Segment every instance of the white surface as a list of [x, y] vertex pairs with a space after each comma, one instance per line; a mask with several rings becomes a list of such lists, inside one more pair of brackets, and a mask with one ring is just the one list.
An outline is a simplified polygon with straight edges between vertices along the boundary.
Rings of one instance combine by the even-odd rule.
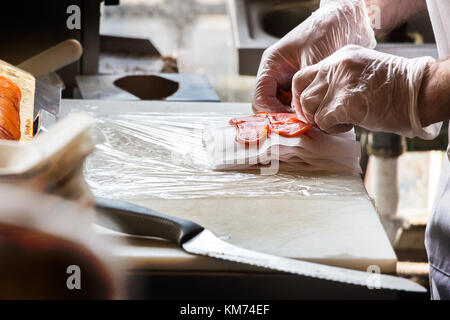
[[446, 0], [427, 0], [428, 9], [433, 27], [434, 34], [436, 39], [439, 55], [442, 58], [446, 57], [450, 52], [450, 29], [448, 23], [448, 19], [450, 16], [450, 3]]
[[373, 175], [377, 178], [372, 180], [372, 188], [375, 202], [377, 205], [379, 214], [383, 217], [396, 217], [399, 199], [399, 192], [397, 168], [398, 168], [398, 158], [386, 158], [374, 156], [371, 158], [372, 164]]
[[317, 128], [312, 128], [305, 134], [294, 137], [285, 137], [272, 133], [257, 143], [244, 144], [236, 142], [236, 129], [225, 120], [219, 124], [210, 126], [205, 130], [204, 139], [208, 153], [209, 162], [212, 167], [219, 170], [242, 169], [251, 167], [258, 163], [269, 163], [273, 165], [280, 161], [290, 163], [298, 169], [307, 172], [326, 171], [330, 172], [361, 173], [359, 162], [361, 148], [359, 142], [355, 141], [355, 132], [351, 131], [332, 136], [325, 133]]
[[[204, 226], [225, 240], [248, 249], [284, 256], [318, 262], [326, 264], [365, 270], [371, 265], [378, 265], [383, 273], [395, 273], [396, 257], [372, 204], [364, 191], [362, 180], [357, 176], [344, 176], [338, 179], [332, 179], [326, 183], [351, 185], [351, 190], [361, 190], [364, 196], [319, 196], [311, 197], [303, 195], [271, 198], [266, 196], [248, 198], [194, 199], [169, 200], [163, 199], [140, 199], [135, 202], [161, 212], [190, 219]], [[128, 237], [129, 245], [117, 248], [114, 253], [126, 260], [133, 269], [186, 271], [211, 270], [215, 271], [246, 270], [249, 268], [189, 255], [167, 243], [153, 239], [139, 239]], [[62, 100], [62, 112], [66, 113], [71, 109], [95, 110], [95, 116], [101, 118], [103, 114], [125, 110], [151, 110], [157, 112], [179, 112], [183, 110], [191, 112], [251, 112], [251, 104], [142, 102], [92, 101]]]

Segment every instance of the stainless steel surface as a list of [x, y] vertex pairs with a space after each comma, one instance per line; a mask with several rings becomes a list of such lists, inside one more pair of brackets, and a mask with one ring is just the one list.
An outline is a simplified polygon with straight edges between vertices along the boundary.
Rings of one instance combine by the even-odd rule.
[[[176, 57], [179, 73], [192, 74], [205, 74], [222, 101], [229, 102], [250, 102], [254, 85], [254, 77], [239, 76], [237, 67], [238, 59], [233, 41], [231, 22], [226, 7], [226, 0], [121, 0], [120, 6], [112, 7], [105, 7], [102, 16], [102, 34], [106, 34], [127, 37], [131, 36], [146, 39], [150, 39], [163, 56]], [[100, 73], [104, 74], [127, 73], [131, 71], [114, 72], [117, 66], [116, 59], [108, 63], [102, 55], [100, 62]], [[137, 64], [133, 62], [132, 67], [139, 68], [140, 73], [165, 72], [161, 67], [150, 69], [148, 62]], [[110, 71], [106, 70], [105, 65], [106, 61], [110, 66]]]
[[273, 5], [263, 13], [261, 20], [262, 29], [268, 34], [278, 38], [282, 37], [310, 16], [320, 5], [320, 1], [316, 0], [304, 0], [302, 1], [298, 1], [294, 3], [290, 2]]
[[[303, 21], [311, 12], [314, 7], [318, 7], [317, 1], [304, 1], [300, 2], [291, 0], [287, 1], [263, 0], [228, 0], [235, 42], [238, 51], [239, 59], [239, 73], [247, 75], [255, 75], [257, 71], [262, 54], [265, 49], [273, 44], [282, 36], [295, 26]], [[433, 41], [431, 26], [427, 21], [428, 15], [422, 16], [411, 22], [414, 27], [406, 31], [420, 33], [425, 44], [416, 45], [409, 43], [379, 43], [376, 49], [383, 52], [404, 56], [409, 58], [426, 55], [437, 57], [437, 51], [435, 43], [425, 43]]]
[[54, 115], [50, 113], [43, 109], [42, 109], [37, 113], [33, 126], [34, 130], [33, 135], [36, 135], [42, 132], [47, 132], [50, 127], [54, 125], [57, 121], [57, 116]]
[[55, 116], [58, 116], [60, 108], [61, 95], [62, 87], [51, 83], [49, 83], [43, 80], [36, 79], [35, 101], [34, 112], [34, 118], [41, 109], [46, 111]]
[[364, 286], [382, 289], [407, 291], [414, 292], [426, 292], [425, 288], [407, 279], [386, 275], [376, 274], [329, 266], [264, 254], [234, 246], [219, 239], [208, 230], [204, 230], [198, 235], [184, 243], [182, 246], [187, 252], [240, 263], [266, 268], [271, 270], [300, 275], [315, 278], [347, 283], [355, 285]]
[[[206, 77], [204, 75], [182, 74], [172, 74], [154, 73], [156, 74], [136, 75], [132, 76], [141, 76], [141, 81], [136, 77], [136, 87], [141, 87], [142, 91], [148, 91], [145, 95], [147, 96], [146, 100], [159, 100], [163, 99], [167, 101], [187, 101], [220, 102], [219, 98]], [[132, 94], [118, 87], [115, 83], [128, 76], [133, 75], [120, 75], [84, 76], [75, 77], [80, 91], [82, 99], [101, 99], [124, 100], [140, 100], [138, 96]], [[150, 90], [156, 90], [153, 95], [149, 96]]]

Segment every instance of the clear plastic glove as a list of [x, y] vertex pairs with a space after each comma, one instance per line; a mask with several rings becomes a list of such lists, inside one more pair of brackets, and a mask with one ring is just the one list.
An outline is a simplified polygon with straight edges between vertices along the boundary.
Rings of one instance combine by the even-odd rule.
[[419, 118], [418, 97], [423, 77], [429, 65], [435, 60], [430, 57], [425, 57], [409, 59], [382, 53], [362, 47], [352, 45], [347, 46], [315, 65], [307, 67], [297, 72], [292, 81], [293, 101], [298, 117], [318, 126], [322, 130], [329, 133], [336, 133], [348, 131], [356, 124], [370, 130], [396, 133], [405, 135], [409, 137], [418, 136], [425, 139], [433, 139], [439, 132], [440, 124], [436, 124], [423, 128]]
[[256, 86], [253, 99], [253, 109], [257, 111], [278, 112], [294, 112], [289, 106], [284, 105], [277, 98], [278, 89], [286, 90], [290, 88], [293, 75], [302, 68], [316, 63], [348, 44], [355, 44], [371, 48], [375, 48], [376, 42], [364, 0], [322, 0], [320, 9], [316, 10], [311, 16], [272, 46], [265, 50], [258, 72]]

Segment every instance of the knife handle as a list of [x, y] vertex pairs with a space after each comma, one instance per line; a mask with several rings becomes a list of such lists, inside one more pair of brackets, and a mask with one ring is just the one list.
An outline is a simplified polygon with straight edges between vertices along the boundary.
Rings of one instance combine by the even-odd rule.
[[162, 214], [151, 209], [120, 200], [115, 200], [96, 197], [96, 204], [97, 214], [107, 219], [98, 219], [98, 223], [108, 228], [131, 235], [138, 236], [146, 236], [157, 237], [165, 239], [175, 243], [180, 246], [184, 243], [204, 230], [203, 227], [191, 221]]

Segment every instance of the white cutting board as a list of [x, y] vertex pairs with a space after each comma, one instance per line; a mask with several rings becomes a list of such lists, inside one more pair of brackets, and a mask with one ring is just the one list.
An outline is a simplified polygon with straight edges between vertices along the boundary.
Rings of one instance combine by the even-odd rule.
[[[190, 219], [202, 225], [233, 244], [267, 253], [344, 267], [365, 270], [370, 266], [379, 267], [382, 273], [394, 273], [396, 268], [396, 256], [383, 229], [376, 212], [369, 198], [365, 196], [344, 196], [310, 197], [289, 195], [285, 198], [281, 197], [271, 198], [266, 196], [246, 198], [179, 199], [175, 200], [145, 198], [134, 200], [135, 203], [149, 207], [163, 213]], [[133, 269], [189, 271], [204, 270], [248, 270], [232, 264], [189, 255], [169, 243], [152, 239], [140, 239], [128, 237], [129, 245], [118, 247], [114, 253], [128, 262]], [[252, 112], [250, 104], [215, 103], [185, 103], [142, 101], [133, 102], [115, 101], [63, 100], [61, 106], [63, 115], [73, 109], [83, 109], [88, 111], [95, 117], [100, 118], [104, 115], [132, 110], [141, 111], [151, 110], [157, 112], [231, 112]], [[344, 184], [365, 194], [363, 183], [359, 176], [348, 176], [338, 179], [327, 180], [326, 183], [338, 185]], [[109, 234], [105, 229], [98, 228], [99, 232]]]

